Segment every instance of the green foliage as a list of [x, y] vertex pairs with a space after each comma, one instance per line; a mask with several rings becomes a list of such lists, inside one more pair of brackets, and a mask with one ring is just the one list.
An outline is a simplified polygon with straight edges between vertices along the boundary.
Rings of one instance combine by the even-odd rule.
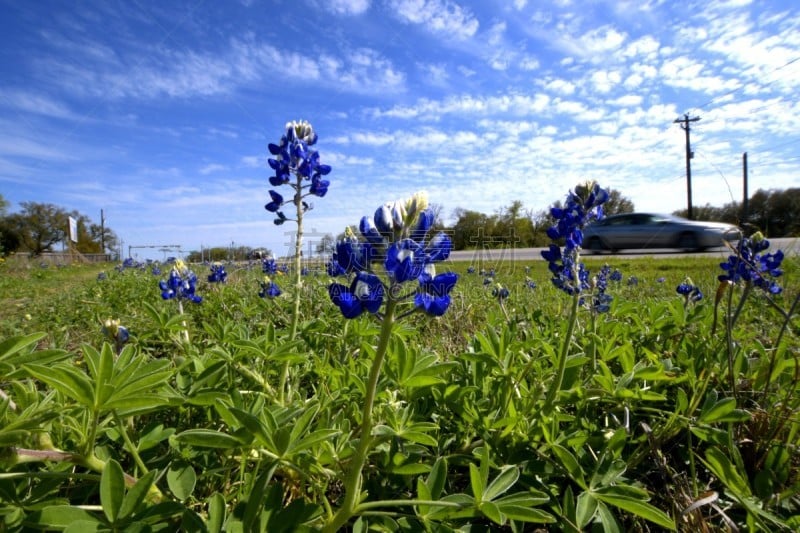
[[[108, 279], [97, 281], [96, 270], [76, 269], [12, 272], [13, 282], [0, 283], [0, 296], [7, 305], [0, 345], [0, 530], [20, 531], [50, 528], [68, 531], [311, 531], [323, 528], [344, 499], [343, 486], [362, 439], [370, 439], [354, 513], [345, 526], [355, 531], [524, 531], [539, 527], [565, 531], [720, 530], [733, 525], [741, 530], [790, 531], [800, 525], [800, 470], [797, 463], [799, 322], [789, 311], [798, 294], [798, 260], [786, 258], [782, 296], [751, 293], [731, 333], [732, 353], [724, 332], [711, 333], [714, 305], [708, 298], [686, 307], [674, 287], [688, 275], [710, 296], [716, 289], [717, 260], [615, 260], [624, 277], [607, 288], [614, 297], [609, 313], [595, 317], [580, 307], [559, 386], [545, 409], [557, 372], [571, 302], [551, 285], [544, 262], [494, 264], [496, 279], [511, 290], [503, 313], [478, 274], [468, 274], [466, 264], [450, 265], [462, 275], [447, 316], [434, 320], [413, 316], [394, 327], [377, 384], [371, 435], [359, 433], [379, 329], [370, 316], [346, 322], [326, 298], [327, 277], [305, 276], [296, 340], [288, 340], [292, 298], [258, 299], [259, 264], [230, 264], [227, 284], [197, 287], [206, 300], [179, 313], [173, 303], [161, 300], [156, 277], [144, 269], [108, 270]], [[101, 322], [112, 316], [131, 332], [131, 340], [119, 354], [102, 339]], [[603, 263], [588, 258], [587, 267], [594, 273]], [[733, 367], [736, 393], [730, 386]]]

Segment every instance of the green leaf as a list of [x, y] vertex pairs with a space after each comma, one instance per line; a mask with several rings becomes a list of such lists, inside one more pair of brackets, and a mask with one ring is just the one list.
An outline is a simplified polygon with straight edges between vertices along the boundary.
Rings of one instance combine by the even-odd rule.
[[228, 434], [214, 430], [204, 429], [190, 429], [174, 436], [180, 442], [192, 446], [200, 447], [225, 449], [238, 448], [242, 443], [240, 440]]
[[415, 443], [435, 447], [438, 445], [438, 440], [432, 436], [425, 433], [414, 431], [403, 431], [399, 436], [404, 439]]
[[661, 510], [642, 500], [621, 494], [613, 487], [605, 487], [592, 493], [597, 499], [607, 504], [612, 505], [649, 521], [671, 531], [676, 531], [676, 526], [674, 520]]
[[584, 489], [588, 488], [585, 481], [584, 474], [576, 457], [568, 450], [562, 446], [557, 444], [552, 444], [551, 448], [567, 471], [570, 477]]
[[195, 472], [191, 465], [181, 462], [170, 464], [166, 475], [168, 486], [177, 499], [183, 501], [190, 497], [196, 485], [197, 477]]
[[623, 533], [618, 521], [608, 507], [603, 502], [598, 502], [597, 509], [597, 513], [599, 520], [603, 527], [604, 532], [609, 533]]
[[48, 367], [36, 364], [30, 364], [25, 367], [29, 374], [77, 402], [89, 408], [93, 408], [94, 404], [94, 397], [93, 388], [87, 376], [74, 367], [61, 364], [54, 366]]
[[320, 442], [329, 440], [341, 433], [338, 429], [320, 429], [298, 440], [292, 442], [290, 448], [290, 453], [294, 454], [308, 449]]
[[734, 465], [727, 456], [719, 448], [711, 447], [706, 450], [705, 456], [705, 460], [701, 460], [714, 474], [723, 483], [736, 494], [737, 497], [744, 498], [751, 495], [751, 491], [748, 483], [744, 477], [737, 471]]
[[708, 408], [704, 408], [699, 418], [699, 422], [709, 423], [722, 421], [722, 419], [734, 411], [736, 404], [736, 398], [724, 398], [718, 401]]
[[45, 526], [50, 530], [66, 528], [69, 524], [79, 521], [84, 521], [88, 523], [94, 523], [101, 524], [102, 522], [89, 512], [79, 508], [66, 505], [57, 505], [47, 507], [29, 514], [25, 522]]
[[471, 487], [472, 487], [473, 494], [476, 499], [479, 499], [483, 493], [484, 487], [480, 470], [474, 463], [470, 463], [469, 466]]
[[101, 522], [94, 520], [79, 520], [72, 522], [63, 529], [63, 533], [81, 533], [104, 532], [108, 531], [108, 528]]
[[110, 459], [104, 466], [100, 481], [100, 500], [104, 514], [111, 523], [115, 522], [119, 513], [125, 494], [125, 487], [124, 474], [120, 465], [116, 460]]
[[516, 482], [519, 477], [519, 471], [517, 467], [513, 465], [509, 465], [504, 467], [501, 471], [489, 484], [483, 493], [481, 499], [484, 501], [491, 501], [508, 491]]
[[591, 521], [595, 514], [599, 502], [594, 498], [590, 492], [583, 492], [577, 497], [576, 510], [576, 515], [577, 525], [582, 529]]
[[549, 502], [550, 498], [546, 494], [537, 492], [519, 492], [499, 498], [493, 501], [503, 515], [512, 520], [533, 523], [552, 523], [556, 522], [555, 517], [549, 513], [535, 507]]
[[158, 471], [152, 470], [140, 478], [127, 492], [119, 509], [118, 518], [123, 519], [127, 518], [140, 511], [140, 507], [147, 495], [154, 482], [157, 472]]
[[207, 525], [208, 533], [220, 533], [224, 524], [226, 516], [226, 505], [224, 496], [220, 493], [216, 492], [207, 499], [208, 511], [208, 520]]
[[429, 387], [446, 383], [444, 379], [436, 376], [420, 375], [409, 378], [402, 383], [403, 386], [410, 389]]
[[428, 477], [425, 482], [430, 492], [431, 499], [439, 499], [441, 495], [447, 480], [447, 459], [440, 457], [435, 462]]
[[0, 343], [0, 362], [4, 362], [11, 358], [11, 356], [33, 345], [46, 336], [47, 334], [43, 332], [38, 332], [27, 335], [12, 337], [9, 338]]
[[497, 524], [502, 525], [506, 522], [506, 518], [500, 511], [497, 505], [490, 501], [485, 501], [480, 504], [480, 511], [488, 518]]

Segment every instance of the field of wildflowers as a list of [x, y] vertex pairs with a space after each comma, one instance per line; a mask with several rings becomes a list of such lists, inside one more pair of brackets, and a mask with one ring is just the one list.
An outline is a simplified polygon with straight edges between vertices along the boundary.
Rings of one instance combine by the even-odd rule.
[[[165, 265], [127, 263], [31, 299], [6, 265], [0, 292], [12, 311], [0, 329], [0, 523], [5, 530], [124, 531], [516, 531], [797, 530], [800, 526], [799, 406], [800, 340], [798, 261], [775, 250], [759, 234], [731, 245], [729, 259], [638, 260], [581, 258], [582, 226], [601, 214], [607, 192], [594, 182], [570, 190], [541, 262], [488, 264], [450, 261], [450, 238], [431, 229], [435, 224], [424, 193], [384, 204], [344, 235], [328, 265], [303, 263], [299, 255], [307, 196], [325, 197], [330, 170], [312, 148], [317, 136], [307, 123], [290, 123], [279, 144], [270, 146], [271, 185], [292, 188], [290, 200], [271, 190], [266, 210], [276, 214], [276, 224], [297, 223], [297, 255], [285, 263], [269, 258], [247, 264], [188, 265], [179, 260]], [[46, 269], [27, 281], [58, 277], [57, 269]]]

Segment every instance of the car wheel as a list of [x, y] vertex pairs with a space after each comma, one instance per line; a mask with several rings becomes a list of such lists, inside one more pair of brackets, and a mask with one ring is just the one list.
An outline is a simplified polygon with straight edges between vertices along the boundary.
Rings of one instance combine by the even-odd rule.
[[587, 248], [593, 253], [600, 253], [606, 249], [603, 243], [599, 237], [591, 237], [587, 244]]
[[697, 236], [693, 233], [687, 232], [680, 235], [678, 239], [676, 247], [685, 250], [697, 250], [699, 247]]

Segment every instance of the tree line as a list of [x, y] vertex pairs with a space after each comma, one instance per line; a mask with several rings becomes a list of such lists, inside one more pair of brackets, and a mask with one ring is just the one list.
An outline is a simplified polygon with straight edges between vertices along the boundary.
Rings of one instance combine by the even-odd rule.
[[52, 204], [33, 202], [20, 202], [20, 212], [8, 213], [9, 202], [0, 194], [0, 255], [7, 255], [13, 253], [26, 253], [34, 257], [53, 250], [57, 244], [66, 242], [69, 238], [69, 216], [76, 221], [78, 242], [74, 244], [74, 249], [81, 253], [104, 253], [116, 251], [119, 245], [118, 237], [111, 229], [95, 223], [87, 216], [75, 210], [70, 211]]
[[[22, 202], [20, 212], [8, 213], [9, 204], [0, 194], [0, 255], [22, 252], [36, 255], [53, 250], [54, 246], [68, 239], [68, 216], [77, 220], [78, 240], [74, 248], [81, 253], [100, 253], [117, 250], [120, 241], [112, 230], [95, 223], [88, 217], [76, 211], [68, 211], [55, 205], [33, 202]], [[562, 207], [558, 200], [544, 210], [536, 211], [526, 208], [520, 200], [515, 200], [491, 215], [459, 207], [453, 211], [455, 221], [449, 228], [442, 225], [435, 228], [449, 232], [455, 249], [514, 247], [543, 247], [550, 243], [545, 231], [555, 223], [550, 213], [552, 207]], [[800, 187], [782, 190], [758, 190], [749, 198], [746, 206], [736, 201], [727, 203], [722, 206], [693, 206], [693, 219], [726, 222], [741, 226], [747, 234], [759, 231], [772, 238], [800, 236]], [[263, 254], [263, 250], [240, 246], [234, 249], [227, 247], [214, 247], [201, 252], [191, 251], [189, 260], [203, 260], [250, 259], [257, 250]], [[617, 190], [611, 188], [609, 201], [604, 206], [605, 215], [609, 215], [634, 211], [634, 203]], [[335, 246], [335, 237], [327, 234], [315, 247], [316, 254], [330, 254]], [[687, 209], [672, 213], [686, 217]], [[443, 207], [435, 205], [436, 212], [441, 212]]]

